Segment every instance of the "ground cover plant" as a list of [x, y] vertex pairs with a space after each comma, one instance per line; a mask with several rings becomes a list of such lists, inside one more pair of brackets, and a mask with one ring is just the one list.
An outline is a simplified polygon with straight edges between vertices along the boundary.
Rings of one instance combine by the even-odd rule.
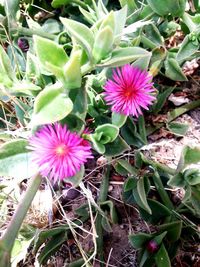
[[[199, 266], [200, 169], [199, 121], [199, 79], [200, 1], [172, 0], [159, 1], [153, 0], [121, 0], [117, 1], [89, 0], [55, 0], [51, 1], [29, 0], [0, 0], [0, 176], [0, 266], [138, 266], [142, 267]], [[167, 162], [165, 152], [158, 157], [152, 149], [160, 138], [166, 143], [173, 139], [178, 143], [191, 131], [189, 127], [193, 127], [191, 140], [181, 145], [181, 153]], [[192, 122], [188, 119], [191, 114], [197, 114]], [[161, 149], [159, 141], [156, 146]]]

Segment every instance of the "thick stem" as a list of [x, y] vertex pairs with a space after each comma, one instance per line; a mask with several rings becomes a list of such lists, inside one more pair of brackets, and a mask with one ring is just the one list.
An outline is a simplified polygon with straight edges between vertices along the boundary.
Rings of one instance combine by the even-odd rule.
[[[29, 36], [37, 35], [51, 40], [55, 40], [56, 36], [56, 35], [45, 32], [42, 30], [37, 29], [33, 30], [28, 28], [22, 27], [18, 27], [20, 28], [10, 28], [9, 33], [12, 35], [16, 35], [16, 34], [20, 35]], [[0, 29], [0, 34], [5, 34], [5, 30], [1, 28]]]
[[7, 228], [0, 240], [2, 245], [7, 251], [11, 251], [13, 246], [19, 230], [24, 219], [30, 206], [33, 199], [38, 190], [42, 180], [41, 176], [37, 174], [36, 176], [32, 177], [32, 179], [31, 179], [28, 187], [15, 212], [10, 222], [9, 223]]
[[85, 9], [87, 9], [87, 5], [82, 1], [78, 0], [72, 0], [71, 2]]
[[[103, 251], [103, 230], [101, 222], [102, 222], [102, 215], [98, 212], [96, 219], [96, 224], [95, 222], [96, 228], [96, 230], [98, 237], [96, 240], [97, 246], [97, 251], [100, 261], [104, 262]], [[108, 192], [109, 181], [110, 173], [110, 166], [108, 165], [106, 170], [102, 178], [102, 180], [99, 197], [98, 199], [98, 203], [106, 201]], [[102, 263], [99, 265], [103, 266]]]
[[100, 192], [98, 200], [98, 202], [102, 202], [106, 201], [107, 197], [109, 184], [110, 170], [110, 165], [108, 165], [104, 174], [102, 178], [101, 189], [100, 187]]
[[175, 209], [174, 208], [174, 207], [164, 187], [159, 175], [157, 171], [155, 171], [155, 172], [152, 178], [153, 178], [154, 183], [160, 196], [160, 197], [165, 205], [167, 207], [171, 210]]

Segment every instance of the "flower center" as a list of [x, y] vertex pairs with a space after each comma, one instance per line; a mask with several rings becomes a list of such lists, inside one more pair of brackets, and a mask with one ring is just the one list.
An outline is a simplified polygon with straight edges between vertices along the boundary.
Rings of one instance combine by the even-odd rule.
[[128, 97], [126, 98], [130, 97], [132, 92], [130, 91], [126, 91], [124, 95], [126, 96], [124, 97]]
[[62, 156], [67, 154], [66, 153], [68, 152], [68, 149], [66, 145], [65, 144], [61, 144], [57, 146], [55, 150], [55, 151], [58, 156]]

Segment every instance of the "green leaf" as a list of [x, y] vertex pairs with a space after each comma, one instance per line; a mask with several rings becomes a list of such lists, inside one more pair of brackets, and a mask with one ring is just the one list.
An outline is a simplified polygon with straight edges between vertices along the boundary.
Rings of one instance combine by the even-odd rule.
[[185, 146], [183, 149], [182, 154], [181, 152], [181, 157], [178, 164], [177, 171], [177, 172], [182, 170], [183, 169], [187, 166], [191, 164], [194, 164], [200, 162], [200, 147], [195, 147]]
[[36, 98], [35, 99], [34, 108], [34, 112], [31, 123], [35, 126], [38, 125], [52, 123], [61, 120], [65, 117], [71, 112], [73, 108], [73, 104], [70, 98], [66, 97], [66, 95], [62, 92], [63, 90], [62, 88], [54, 86], [47, 88], [40, 92]]
[[125, 125], [121, 128], [121, 132], [122, 136], [129, 145], [133, 145], [139, 148], [145, 144], [144, 142], [137, 131], [137, 128], [135, 122], [129, 117], [128, 117]]
[[96, 36], [93, 49], [92, 54], [94, 58], [96, 63], [100, 62], [103, 59], [107, 57], [108, 57], [109, 53], [111, 52], [114, 40], [114, 34], [112, 29], [108, 26], [106, 26], [106, 27], [100, 30], [99, 31]]
[[126, 48], [120, 48], [113, 50], [111, 57], [111, 58], [101, 62], [102, 63], [97, 66], [106, 67], [116, 67], [121, 66], [125, 64], [130, 63], [134, 61], [139, 58], [145, 57], [150, 55], [151, 53], [146, 50], [142, 48], [136, 47], [128, 47]]
[[151, 57], [151, 54], [150, 54], [145, 57], [144, 57], [137, 59], [133, 64], [132, 62], [132, 66], [137, 67], [143, 70], [144, 70], [148, 69]]
[[67, 183], [70, 183], [73, 187], [77, 187], [80, 183], [82, 180], [84, 176], [85, 170], [84, 166], [81, 166], [81, 168], [79, 172], [77, 174], [72, 177], [70, 177], [63, 180]]
[[34, 239], [33, 246], [33, 253], [36, 254], [43, 243], [45, 243], [46, 240], [52, 238], [50, 237], [56, 236], [60, 234], [65, 235], [66, 231], [70, 228], [69, 227], [68, 225], [63, 225], [55, 228], [49, 229], [37, 229]]
[[200, 170], [198, 169], [187, 169], [186, 171], [185, 169], [183, 176], [184, 174], [184, 177], [188, 184], [193, 185], [195, 185], [200, 184]]
[[87, 95], [86, 88], [85, 86], [78, 89], [76, 89], [70, 90], [69, 95], [69, 96], [72, 101], [74, 105], [73, 104], [73, 109], [72, 113], [76, 115], [82, 119], [82, 120], [86, 120], [85, 119], [87, 112]]
[[137, 4], [136, 6], [135, 0], [119, 0], [121, 7], [126, 7], [127, 5], [128, 11], [128, 15], [132, 14], [135, 10], [136, 8], [137, 10]]
[[146, 131], [145, 124], [144, 116], [139, 116], [138, 120], [138, 124], [139, 134], [144, 144], [145, 144], [149, 143], [147, 141], [147, 135]]
[[180, 172], [178, 173], [170, 178], [170, 179], [167, 184], [170, 186], [175, 187], [185, 187], [186, 183], [186, 180], [185, 182], [184, 177], [182, 173]]
[[117, 137], [119, 133], [119, 128], [117, 126], [110, 124], [106, 123], [108, 124], [101, 125], [97, 127], [94, 134], [94, 138], [96, 139], [96, 136], [101, 136], [99, 140], [97, 138], [97, 142], [98, 141], [102, 144], [110, 143], [114, 141]]
[[169, 96], [173, 91], [176, 88], [174, 87], [170, 87], [165, 89], [164, 88], [163, 92], [162, 92], [158, 94], [156, 103], [152, 106], [152, 110], [154, 114], [155, 113], [158, 114], [156, 113], [160, 112], [164, 105], [166, 101]]
[[107, 201], [101, 202], [99, 203], [101, 208], [106, 211], [108, 211], [108, 207], [109, 209], [111, 222], [115, 224], [116, 223], [118, 222], [118, 218], [116, 210], [114, 205], [112, 201], [108, 200]]
[[166, 231], [158, 235], [157, 235], [153, 238], [154, 242], [155, 240], [156, 242], [159, 246], [162, 242], [167, 233], [167, 231]]
[[153, 10], [153, 11], [161, 16], [164, 16], [169, 14], [170, 13], [174, 16], [181, 16], [184, 12], [185, 10], [186, 0], [166, 0], [164, 5], [163, 6], [163, 2], [158, 0], [147, 0], [147, 2]]
[[[68, 57], [63, 47], [48, 39], [43, 38], [38, 36], [33, 36], [35, 45], [36, 53], [40, 61], [40, 62], [45, 69], [51, 72], [56, 75], [57, 75], [57, 70], [62, 69], [67, 62], [68, 61]], [[54, 70], [55, 68], [55, 72]]]
[[49, 18], [51, 19], [47, 19], [43, 24], [42, 27], [41, 27], [44, 32], [47, 32], [53, 34], [59, 34], [62, 30], [62, 24], [60, 23], [55, 19]]
[[187, 132], [189, 128], [189, 125], [188, 124], [173, 122], [171, 122], [167, 124], [167, 127], [169, 131], [178, 136], [184, 136]]
[[4, 0], [5, 11], [7, 16], [7, 18], [17, 19], [16, 18], [16, 14], [19, 9], [19, 6], [20, 0], [11, 0], [13, 1], [8, 0]]
[[121, 127], [125, 124], [127, 117], [128, 116], [118, 113], [112, 112], [112, 124], [113, 124], [120, 128]]
[[69, 266], [70, 267], [79, 267], [84, 265], [85, 261], [85, 260], [81, 258], [82, 259], [79, 259], [70, 263]]
[[151, 216], [150, 214], [143, 209], [140, 209], [140, 214], [142, 218], [143, 219], [148, 222], [152, 224], [156, 224], [162, 220], [163, 219], [171, 215], [171, 211], [165, 206], [159, 202], [155, 200], [151, 199], [147, 199], [149, 206], [152, 212]]
[[144, 250], [143, 251], [139, 265], [139, 267], [142, 267], [144, 265], [148, 258], [150, 258], [151, 255], [146, 249]]
[[137, 180], [135, 178], [131, 177], [129, 179], [128, 177], [124, 183], [124, 187], [123, 188], [124, 192], [133, 191], [131, 190], [137, 187]]
[[55, 253], [60, 247], [68, 238], [68, 237], [67, 233], [63, 235], [63, 233], [56, 235], [51, 238], [45, 245], [45, 247], [41, 250], [39, 255], [38, 258], [39, 263], [43, 265], [43, 264], [47, 262], [51, 255]]
[[133, 175], [136, 176], [137, 174], [137, 170], [126, 160], [120, 159], [116, 161], [116, 165], [114, 166], [116, 171], [123, 175], [128, 173]]
[[186, 60], [196, 52], [198, 51], [199, 47], [199, 45], [197, 44], [195, 44], [190, 40], [188, 34], [184, 39], [176, 56], [176, 58], [179, 63], [180, 64], [184, 62]]
[[158, 230], [163, 231], [167, 231], [167, 236], [166, 234], [167, 239], [171, 242], [173, 242], [177, 241], [180, 237], [182, 229], [182, 221], [174, 221], [174, 222], [163, 224], [159, 226], [158, 225]]
[[12, 82], [15, 77], [14, 76], [14, 72], [12, 68], [10, 60], [8, 56], [2, 46], [0, 44], [0, 85], [1, 83], [3, 84], [7, 87], [13, 86], [12, 85], [13, 82]]
[[156, 264], [157, 267], [171, 267], [171, 265], [170, 261], [169, 256], [165, 248], [164, 244], [162, 244], [159, 250], [156, 254], [155, 258]]
[[112, 228], [109, 221], [107, 217], [102, 217], [101, 222], [101, 224], [104, 230], [110, 233], [112, 232]]
[[130, 148], [126, 142], [119, 136], [113, 141], [114, 142], [105, 145], [105, 156], [110, 156], [112, 157], [120, 155], [124, 153], [125, 151], [130, 150]]
[[113, 31], [115, 30], [115, 18], [114, 13], [112, 10], [103, 20], [100, 26], [99, 30], [101, 30], [108, 27]]
[[70, 56], [69, 60], [65, 65], [63, 68], [64, 79], [65, 81], [65, 85], [67, 89], [71, 89], [80, 88], [81, 86], [82, 77], [81, 72], [81, 62], [80, 64], [81, 58], [81, 50], [77, 50], [79, 51], [74, 51]]
[[172, 58], [167, 58], [164, 63], [165, 67], [165, 75], [169, 78], [175, 81], [187, 81], [187, 78], [183, 72], [176, 59]]
[[83, 24], [76, 21], [71, 20], [66, 18], [60, 18], [61, 21], [65, 27], [68, 33], [78, 41], [81, 46], [85, 49], [89, 58], [91, 58], [93, 43], [94, 45], [94, 36], [92, 32], [88, 27]]
[[27, 147], [28, 143], [26, 140], [20, 139], [8, 142], [4, 144], [0, 147], [0, 175], [2, 176], [6, 176], [19, 178], [24, 179], [32, 176], [37, 172], [37, 168], [36, 167], [31, 161], [31, 154], [26, 147]]
[[144, 247], [144, 246], [148, 241], [152, 239], [152, 235], [151, 234], [141, 233], [137, 233], [139, 234], [129, 235], [129, 240], [131, 244], [135, 249], [139, 249]]
[[134, 197], [138, 205], [150, 214], [152, 214], [152, 212], [147, 201], [145, 189], [144, 184], [144, 177], [140, 177], [140, 178], [137, 183], [137, 189], [133, 189], [133, 191]]
[[116, 36], [115, 41], [116, 44], [119, 40], [120, 42], [122, 32], [125, 26], [126, 21], [127, 17], [127, 7], [126, 5], [121, 9], [119, 10], [114, 12], [115, 18], [115, 26], [114, 35]]
[[53, 0], [51, 4], [53, 8], [58, 8], [64, 5], [70, 4], [72, 2], [69, 0]]
[[199, 219], [200, 215], [199, 217], [200, 211], [200, 191], [198, 187], [196, 186], [192, 186], [191, 189], [191, 200], [190, 198], [192, 205], [193, 209], [194, 209], [196, 214], [195, 214]]
[[159, 31], [157, 27], [153, 24], [149, 24], [144, 27], [145, 31], [145, 33], [146, 37], [159, 47], [163, 45], [164, 41], [164, 40]]
[[66, 124], [68, 129], [73, 132], [79, 132], [83, 129], [85, 122], [79, 117], [72, 113], [71, 113], [61, 121], [61, 123]]
[[100, 154], [104, 154], [105, 152], [105, 146], [96, 140], [93, 135], [90, 135], [90, 138], [93, 145], [93, 148]]
[[30, 82], [25, 80], [21, 80], [23, 81], [16, 81], [13, 85], [11, 89], [12, 91], [18, 93], [16, 92], [20, 92], [26, 95], [35, 95], [34, 93], [41, 90], [41, 88]]

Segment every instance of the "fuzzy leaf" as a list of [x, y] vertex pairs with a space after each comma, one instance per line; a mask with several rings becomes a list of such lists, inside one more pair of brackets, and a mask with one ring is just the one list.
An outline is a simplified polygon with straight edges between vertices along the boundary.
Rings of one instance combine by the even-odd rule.
[[60, 18], [61, 21], [70, 35], [76, 39], [79, 43], [86, 51], [89, 58], [91, 57], [93, 44], [94, 44], [94, 36], [92, 32], [88, 27], [83, 24], [76, 21], [65, 18]]
[[50, 87], [49, 87], [40, 92], [36, 98], [35, 99], [34, 108], [34, 112], [31, 123], [35, 126], [38, 125], [50, 123], [53, 123], [57, 121], [61, 120], [71, 112], [73, 108], [73, 104], [70, 98], [69, 98], [62, 92], [62, 88]]
[[96, 139], [96, 136], [100, 136], [100, 138], [101, 139], [97, 140], [98, 141], [103, 144], [109, 143], [114, 141], [117, 137], [119, 133], [119, 128], [117, 126], [110, 124], [103, 124], [105, 125], [101, 125], [97, 127], [95, 131], [94, 138]]
[[128, 116], [118, 113], [112, 112], [112, 124], [113, 124], [120, 128], [121, 127], [125, 124], [127, 117]]
[[188, 124], [173, 122], [169, 123], [167, 125], [168, 130], [174, 134], [178, 136], [183, 136], [187, 133], [189, 126]]
[[166, 70], [165, 75], [169, 78], [175, 81], [187, 81], [187, 78], [180, 67], [176, 59], [172, 58], [167, 58], [165, 61], [165, 68]]
[[136, 60], [136, 59], [148, 56], [151, 53], [146, 50], [142, 48], [136, 47], [129, 47], [127, 48], [118, 48], [114, 50], [113, 51], [110, 59], [101, 62], [101, 64], [99, 64], [99, 66], [104, 67], [116, 67], [121, 66], [125, 64], [130, 63]]
[[120, 155], [124, 153], [125, 151], [130, 150], [130, 148], [126, 142], [119, 136], [113, 141], [114, 142], [105, 145], [106, 152], [105, 150], [105, 156], [110, 156], [112, 157]]
[[37, 172], [37, 168], [36, 167], [31, 161], [31, 154], [26, 147], [27, 147], [28, 143], [26, 140], [20, 139], [19, 140], [15, 140], [8, 142], [4, 144], [0, 147], [0, 175], [2, 176], [6, 176], [19, 178], [24, 179], [32, 176]]
[[35, 45], [36, 53], [40, 61], [40, 62], [44, 68], [51, 72], [53, 67], [61, 68], [65, 65], [68, 60], [68, 57], [64, 50], [61, 46], [57, 44], [53, 41], [37, 36], [34, 36], [34, 41]]

